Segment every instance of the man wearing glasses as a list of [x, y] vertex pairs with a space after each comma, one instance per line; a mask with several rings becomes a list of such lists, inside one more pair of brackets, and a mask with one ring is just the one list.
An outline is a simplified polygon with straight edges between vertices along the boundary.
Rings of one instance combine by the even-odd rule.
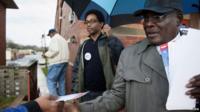
[[87, 30], [89, 34], [89, 39], [85, 40], [80, 47], [77, 56], [73, 69], [73, 78], [75, 82], [74, 88], [76, 92], [77, 90], [80, 92], [90, 91], [87, 95], [82, 98], [82, 101], [87, 101], [95, 98], [98, 96], [102, 95], [102, 93], [106, 90], [110, 89], [112, 84], [115, 72], [115, 69], [117, 65], [120, 54], [124, 47], [123, 46], [121, 42], [115, 37], [111, 36], [109, 37], [102, 33], [102, 29], [104, 25], [104, 17], [100, 11], [94, 10], [90, 10], [92, 11], [87, 12], [85, 16], [85, 25], [87, 26]]

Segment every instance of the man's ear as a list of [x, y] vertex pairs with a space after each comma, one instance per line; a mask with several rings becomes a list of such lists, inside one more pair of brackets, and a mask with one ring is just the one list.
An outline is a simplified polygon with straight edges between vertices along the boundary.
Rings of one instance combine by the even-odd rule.
[[177, 25], [180, 25], [183, 19], [183, 14], [180, 12], [178, 12], [177, 15]]
[[178, 27], [180, 25], [182, 21], [182, 17], [178, 15], [177, 16], [175, 21], [177, 22], [175, 23]]
[[177, 18], [176, 23], [178, 27], [181, 23], [181, 20], [179, 19], [178, 20]]
[[102, 21], [101, 23], [101, 28], [105, 27], [104, 26], [104, 23]]

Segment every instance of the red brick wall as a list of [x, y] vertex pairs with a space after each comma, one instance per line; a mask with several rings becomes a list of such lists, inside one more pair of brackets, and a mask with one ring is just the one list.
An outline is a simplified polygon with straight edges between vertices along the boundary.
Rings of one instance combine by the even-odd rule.
[[200, 29], [200, 14], [191, 14], [190, 17], [190, 22], [189, 20], [190, 27]]
[[0, 65], [5, 65], [6, 61], [5, 55], [6, 45], [6, 38], [5, 40], [6, 36], [6, 32], [5, 34], [6, 30], [6, 10], [4, 6], [0, 3]]
[[61, 17], [62, 11], [61, 11], [63, 0], [57, 0], [57, 4], [56, 13], [55, 22], [55, 26], [56, 30], [60, 33], [61, 29], [61, 22], [62, 22], [60, 18], [59, 19], [60, 15]]
[[124, 45], [126, 47], [130, 45], [135, 44], [135, 43], [144, 39], [144, 36], [120, 36], [119, 35], [120, 39]]

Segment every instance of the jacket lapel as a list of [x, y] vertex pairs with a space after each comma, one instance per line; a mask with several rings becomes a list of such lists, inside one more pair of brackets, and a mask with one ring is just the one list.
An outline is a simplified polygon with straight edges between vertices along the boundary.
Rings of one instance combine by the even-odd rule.
[[156, 46], [149, 45], [151, 44], [149, 43], [147, 41], [143, 43], [143, 48], [144, 46], [142, 56], [143, 64], [144, 64], [149, 67], [155, 71], [160, 75], [165, 78], [167, 78], [164, 66], [162, 59], [162, 57], [161, 57], [156, 49]]

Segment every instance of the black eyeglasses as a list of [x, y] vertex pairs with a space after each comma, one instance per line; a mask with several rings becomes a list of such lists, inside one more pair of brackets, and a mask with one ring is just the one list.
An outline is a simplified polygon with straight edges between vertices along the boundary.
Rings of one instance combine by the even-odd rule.
[[90, 24], [94, 24], [94, 23], [98, 22], [98, 20], [92, 19], [90, 20], [88, 20], [84, 21], [85, 26], [86, 25]]
[[153, 22], [159, 22], [163, 21], [166, 17], [172, 13], [174, 12], [168, 12], [163, 14], [149, 15], [151, 16], [145, 15], [143, 16], [144, 22], [146, 22], [150, 20]]

